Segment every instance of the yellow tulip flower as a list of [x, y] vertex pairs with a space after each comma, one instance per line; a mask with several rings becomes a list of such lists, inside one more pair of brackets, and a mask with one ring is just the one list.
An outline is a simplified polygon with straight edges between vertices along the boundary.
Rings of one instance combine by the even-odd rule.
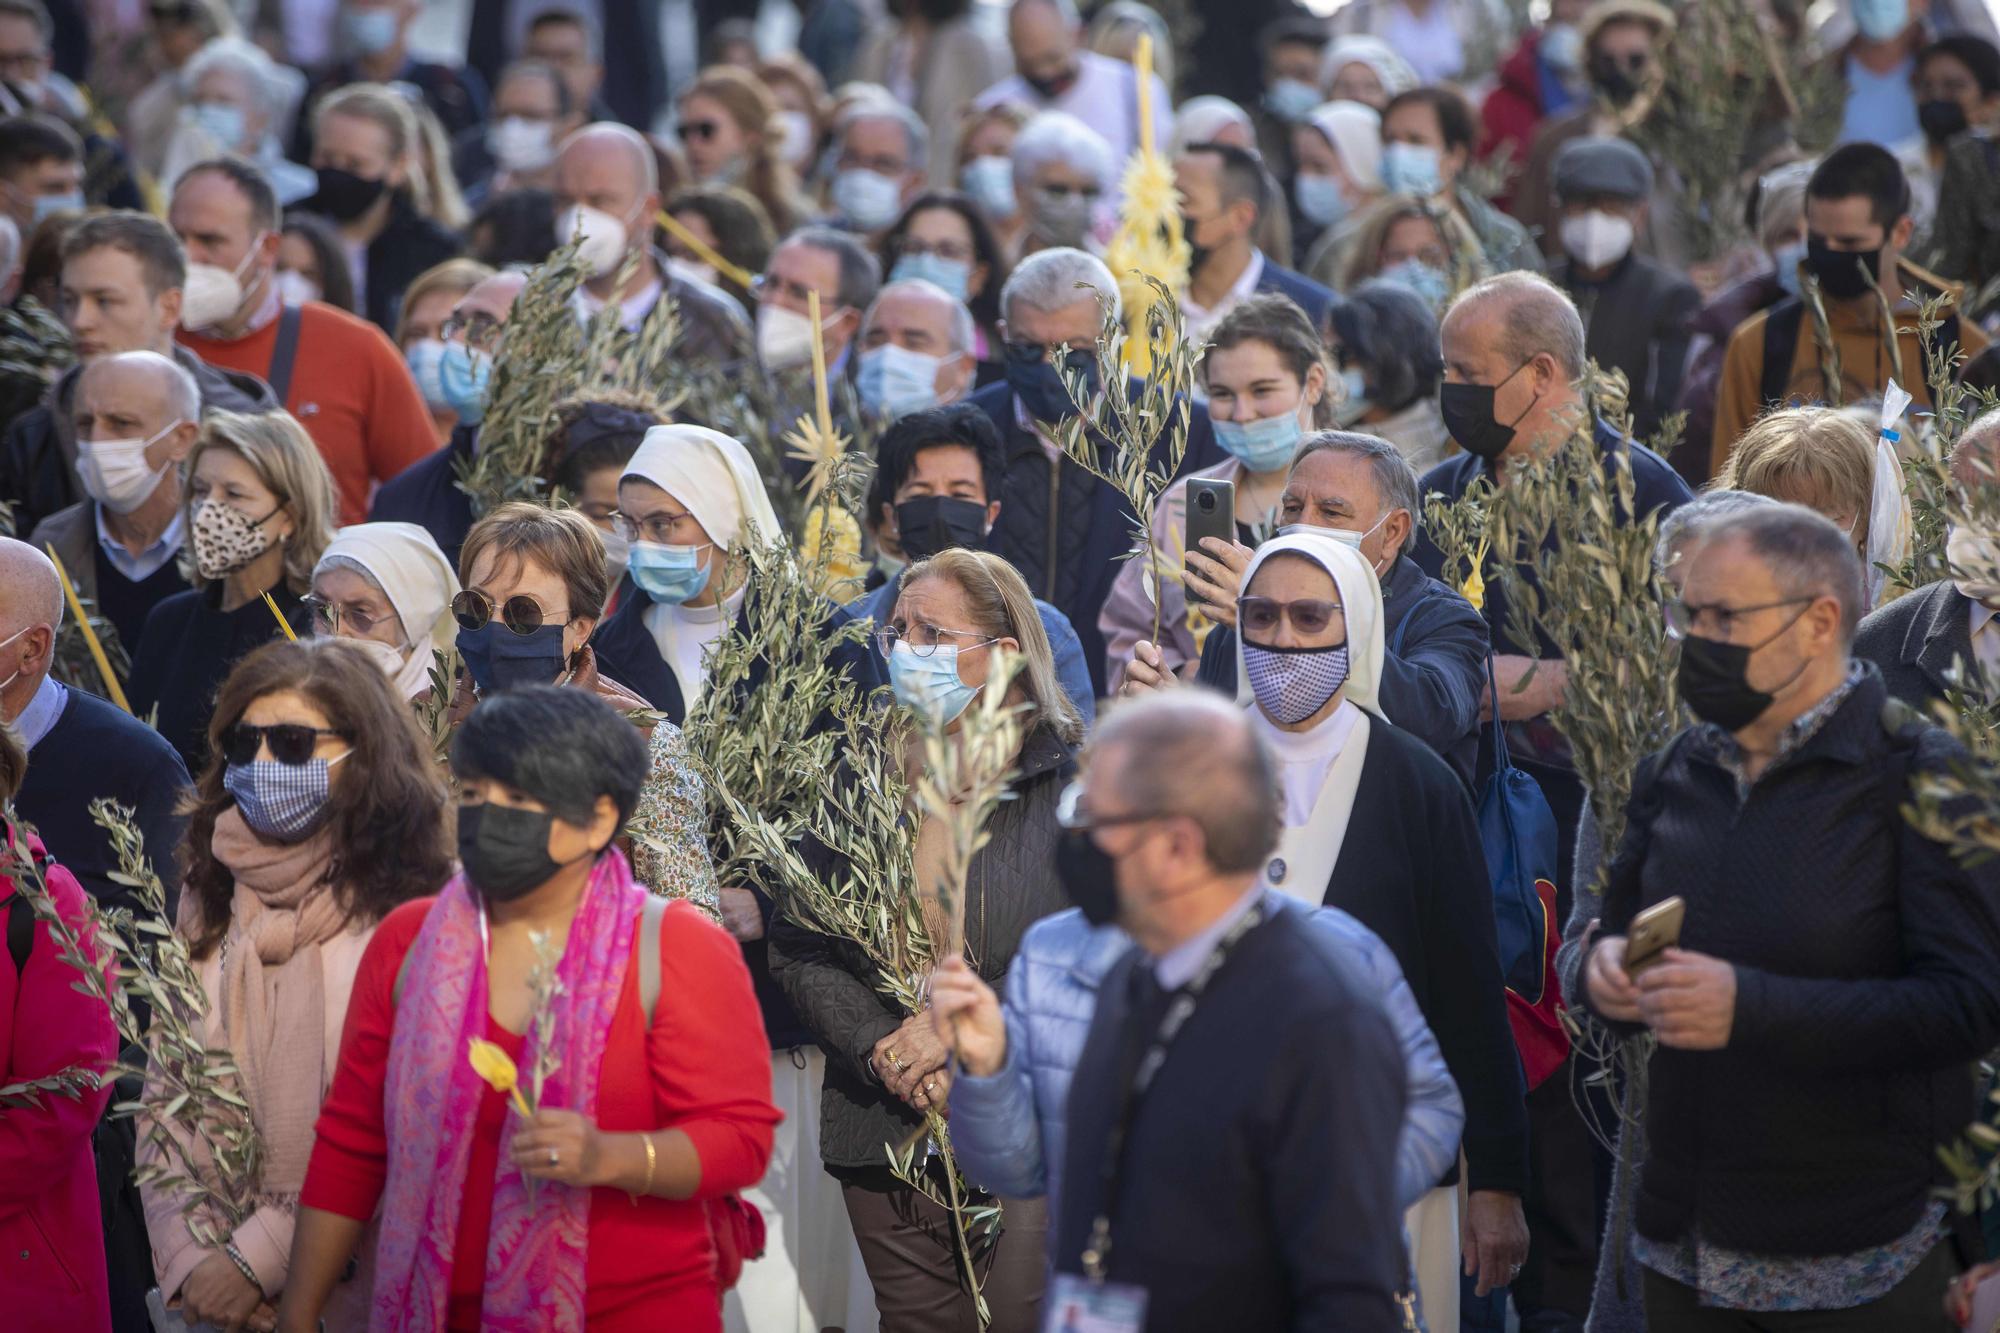
[[478, 1038], [472, 1038], [469, 1047], [469, 1061], [476, 1074], [497, 1092], [510, 1095], [514, 1105], [523, 1118], [531, 1116], [532, 1112], [518, 1086], [518, 1072], [515, 1064], [502, 1048], [495, 1044]]

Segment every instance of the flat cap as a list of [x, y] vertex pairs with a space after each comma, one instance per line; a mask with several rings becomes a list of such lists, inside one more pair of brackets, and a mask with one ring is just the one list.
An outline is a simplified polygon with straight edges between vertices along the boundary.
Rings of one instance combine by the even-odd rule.
[[1554, 170], [1556, 194], [1561, 198], [1572, 199], [1596, 195], [1638, 200], [1651, 196], [1654, 179], [1652, 167], [1645, 155], [1637, 146], [1622, 138], [1606, 136], [1587, 136], [1569, 141], [1557, 154]]

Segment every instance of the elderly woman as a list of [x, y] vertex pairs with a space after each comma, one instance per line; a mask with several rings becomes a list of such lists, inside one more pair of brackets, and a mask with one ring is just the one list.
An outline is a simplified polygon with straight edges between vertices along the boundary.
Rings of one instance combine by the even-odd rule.
[[156, 709], [155, 727], [182, 755], [191, 773], [200, 771], [208, 759], [206, 736], [216, 688], [243, 655], [270, 640], [307, 628], [303, 600], [320, 555], [329, 540], [336, 504], [333, 482], [312, 440], [292, 416], [280, 411], [261, 414], [209, 413], [186, 465], [187, 482], [182, 518], [188, 538], [181, 560], [191, 588], [163, 600], [149, 613], [134, 651], [127, 695], [138, 716]]
[[1300, 223], [1296, 233], [1295, 251], [1301, 263], [1308, 264], [1318, 239], [1336, 234], [1344, 222], [1380, 198], [1382, 193], [1380, 115], [1374, 108], [1360, 102], [1338, 101], [1323, 104], [1290, 130], [1292, 151], [1297, 167], [1292, 183], [1292, 201]]
[[456, 629], [450, 609], [461, 588], [453, 569], [428, 532], [412, 524], [376, 521], [339, 529], [315, 566], [309, 603], [316, 633], [346, 639], [376, 663], [401, 697], [413, 701], [429, 698], [437, 655], [451, 653]]
[[1437, 317], [1425, 300], [1407, 287], [1386, 280], [1372, 280], [1350, 291], [1347, 300], [1333, 307], [1329, 353], [1339, 368], [1341, 390], [1333, 412], [1337, 421], [1394, 443], [1420, 476], [1455, 451], [1443, 423], [1437, 399], [1444, 368], [1439, 346]]
[[1017, 258], [1044, 249], [1063, 247], [1095, 250], [1101, 241], [1097, 233], [1102, 206], [1113, 189], [1115, 168], [1108, 143], [1094, 129], [1067, 113], [1050, 111], [1037, 114], [1015, 139], [1012, 153], [1014, 193], [1024, 222]]
[[[904, 708], [954, 733], [964, 712], [987, 686], [995, 648], [1019, 655], [1023, 668], [1009, 686], [1008, 702], [1024, 707], [1023, 735], [1009, 794], [986, 827], [990, 842], [972, 858], [962, 905], [966, 948], [990, 983], [999, 983], [1028, 924], [1064, 906], [1061, 890], [1041, 869], [1057, 835], [1056, 797], [1074, 769], [1072, 748], [1081, 737], [1081, 723], [1057, 682], [1048, 641], [1026, 585], [1010, 564], [989, 553], [952, 549], [910, 567], [888, 625], [880, 632], [896, 698]], [[951, 1078], [943, 1045], [928, 1014], [902, 1015], [882, 996], [871, 964], [853, 947], [780, 918], [771, 926], [771, 970], [827, 1055], [819, 1144], [826, 1170], [839, 1181], [887, 1332], [976, 1326], [970, 1295], [961, 1288], [945, 1213], [895, 1180], [882, 1158], [882, 1144], [903, 1142], [922, 1129], [924, 1110], [943, 1106]], [[1005, 1232], [986, 1259], [983, 1290], [997, 1330], [1035, 1329], [1044, 1275], [1045, 1209], [1038, 1203], [1007, 1203]], [[934, 902], [946, 831], [928, 820], [917, 825], [915, 856], [919, 891]]]
[[[664, 904], [635, 882], [615, 840], [636, 806], [647, 765], [645, 742], [625, 718], [579, 691], [536, 686], [487, 699], [464, 723], [453, 744], [460, 871], [441, 891], [392, 913], [361, 960], [337, 1078], [320, 1113], [280, 1327], [314, 1330], [373, 1217], [379, 1218], [370, 1327], [391, 1330], [514, 1328], [720, 1330], [721, 1265], [739, 1259], [736, 1192], [762, 1175], [773, 1141], [768, 1056], [743, 963], [729, 938], [686, 904]], [[467, 1059], [474, 1041], [536, 1089], [533, 1106]], [[538, 969], [553, 967], [553, 990], [538, 990]], [[547, 1082], [524, 1076], [548, 1065]]]
[[[310, 641], [269, 645], [244, 660], [222, 686], [210, 727], [212, 758], [197, 781], [185, 855], [187, 869], [175, 928], [197, 964], [208, 1005], [203, 1041], [234, 1065], [261, 1143], [254, 1212], [234, 1228], [147, 1170], [170, 1175], [184, 1152], [206, 1171], [208, 1145], [182, 1141], [180, 1153], [168, 1154], [153, 1136], [142, 1136], [137, 1159], [159, 1293], [192, 1325], [270, 1327], [270, 1310], [287, 1288], [296, 1211], [314, 1144], [313, 1122], [334, 1075], [357, 970], [379, 924], [400, 904], [437, 890], [451, 872], [443, 788], [427, 743], [379, 670], [345, 642]], [[365, 1317], [370, 1287], [365, 1267], [321, 1293], [337, 1326], [354, 1327]], [[149, 1085], [148, 1101], [173, 1095]]]
[[[1482, 1289], [1504, 1287], [1527, 1250], [1520, 1200], [1527, 1173], [1525, 1091], [1509, 1025], [1485, 862], [1466, 786], [1431, 748], [1382, 716], [1378, 697], [1384, 658], [1382, 591], [1372, 564], [1354, 547], [1323, 532], [1300, 530], [1266, 543], [1249, 565], [1237, 605], [1238, 697], [1277, 756], [1285, 815], [1280, 847], [1263, 874], [1266, 885], [1311, 905], [1340, 906], [1380, 937], [1394, 951], [1465, 1100], [1469, 1257]], [[1413, 1209], [1407, 1220], [1423, 1303], [1434, 1328], [1457, 1327], [1460, 1223], [1456, 1184], [1446, 1178]]]
[[[125, 103], [121, 138], [136, 167], [157, 179], [161, 176], [169, 141], [178, 126], [180, 113], [188, 102], [189, 85], [184, 75], [189, 61], [215, 38], [236, 35], [237, 21], [228, 0], [187, 0], [148, 8], [146, 13], [152, 68], [160, 71]], [[107, 90], [94, 88], [100, 98]]]
[[188, 97], [164, 152], [160, 181], [168, 190], [188, 166], [223, 155], [239, 156], [257, 166], [271, 183], [283, 208], [310, 196], [316, 188], [314, 172], [285, 158], [280, 136], [304, 89], [304, 80], [296, 71], [277, 65], [258, 45], [234, 35], [211, 40], [189, 61], [182, 74]]
[[994, 232], [1004, 252], [1017, 255], [1023, 224], [1014, 182], [1013, 149], [1019, 134], [1032, 119], [1032, 113], [1016, 103], [1004, 102], [967, 112], [958, 137], [957, 186], [974, 202]]

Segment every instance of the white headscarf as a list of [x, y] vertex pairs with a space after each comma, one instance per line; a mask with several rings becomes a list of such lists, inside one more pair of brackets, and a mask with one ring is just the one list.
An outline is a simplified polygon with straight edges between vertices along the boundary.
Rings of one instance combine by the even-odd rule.
[[1235, 102], [1217, 95], [1205, 95], [1188, 99], [1177, 111], [1169, 144], [1169, 156], [1177, 156], [1190, 145], [1211, 142], [1227, 127], [1236, 126], [1248, 133], [1253, 147], [1256, 141], [1254, 123], [1246, 111]]
[[1365, 35], [1353, 35], [1340, 38], [1327, 48], [1322, 58], [1321, 83], [1323, 88], [1330, 87], [1339, 70], [1352, 63], [1364, 64], [1374, 71], [1389, 96], [1393, 97], [1418, 85], [1420, 81], [1413, 67], [1387, 43], [1376, 37]]
[[661, 488], [683, 505], [721, 549], [733, 551], [747, 521], [754, 524], [762, 542], [776, 541], [782, 530], [756, 466], [746, 448], [735, 439], [703, 427], [688, 425], [663, 425], [650, 428], [620, 478], [636, 477]]
[[1380, 113], [1360, 102], [1340, 100], [1324, 103], [1311, 113], [1308, 123], [1326, 137], [1339, 155], [1344, 168], [1356, 185], [1370, 192], [1379, 191], [1383, 185], [1380, 169], [1383, 151]]
[[433, 650], [451, 651], [457, 628], [449, 613], [450, 603], [461, 589], [454, 570], [428, 531], [418, 525], [400, 522], [369, 522], [341, 528], [324, 550], [314, 570], [314, 579], [330, 568], [341, 568], [347, 561], [361, 568], [383, 592], [402, 622], [408, 654], [393, 682], [406, 698], [415, 698], [429, 688]]
[[[1260, 567], [1273, 556], [1288, 553], [1306, 558], [1328, 573], [1335, 583], [1344, 613], [1349, 651], [1349, 674], [1344, 686], [1346, 700], [1380, 718], [1378, 695], [1384, 653], [1382, 592], [1374, 570], [1357, 550], [1319, 531], [1304, 531], [1274, 538], [1261, 545], [1244, 573], [1241, 585], [1246, 595]], [[1239, 628], [1236, 647], [1239, 704], [1254, 708], [1255, 700], [1243, 655], [1243, 637]]]

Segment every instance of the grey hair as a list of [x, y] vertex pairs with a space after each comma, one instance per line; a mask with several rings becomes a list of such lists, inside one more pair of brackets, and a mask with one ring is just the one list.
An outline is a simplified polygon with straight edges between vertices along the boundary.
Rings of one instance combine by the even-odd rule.
[[1961, 466], [1969, 466], [1977, 456], [1991, 467], [2000, 468], [2000, 407], [1985, 412], [1966, 425], [1953, 445], [1949, 460], [1949, 468], [1955, 475], [1960, 473]]
[[1109, 190], [1112, 179], [1113, 165], [1111, 149], [1102, 135], [1074, 116], [1059, 111], [1044, 111], [1034, 116], [1015, 138], [1011, 154], [1016, 188], [1032, 181], [1041, 170], [1050, 165], [1064, 165], [1093, 180], [1101, 191]]
[[904, 131], [909, 150], [909, 171], [917, 173], [924, 171], [927, 165], [929, 146], [929, 131], [927, 125], [911, 108], [891, 98], [865, 97], [854, 101], [841, 115], [836, 123], [834, 140], [836, 156], [845, 143], [847, 134], [854, 125], [869, 120], [891, 120], [900, 125]]
[[977, 333], [974, 319], [966, 305], [930, 281], [921, 279], [904, 279], [884, 285], [869, 305], [860, 328], [864, 337], [873, 323], [875, 312], [883, 300], [893, 294], [905, 292], [945, 302], [950, 307], [949, 338], [951, 350], [956, 353], [971, 353]]
[[85, 374], [100, 373], [109, 369], [130, 369], [144, 372], [162, 380], [168, 410], [180, 421], [199, 425], [202, 416], [203, 404], [198, 383], [192, 374], [174, 358], [151, 350], [136, 350], [104, 357], [85, 366]]
[[1756, 237], [1759, 244], [1771, 249], [1773, 232], [1781, 229], [1789, 231], [1802, 220], [1808, 182], [1816, 166], [1816, 161], [1810, 159], [1778, 167], [1767, 173], [1759, 181], [1756, 214]]
[[10, 216], [0, 213], [0, 286], [4, 286], [7, 280], [13, 273], [20, 259], [22, 238], [19, 229]]
[[236, 74], [244, 80], [263, 115], [268, 118], [277, 115], [285, 96], [278, 68], [265, 51], [254, 43], [237, 36], [215, 37], [202, 46], [187, 63], [182, 75], [182, 85], [192, 91], [209, 72], [223, 71]]
[[1704, 536], [1711, 525], [1729, 516], [1779, 503], [1771, 497], [1754, 492], [1726, 488], [1706, 491], [1668, 513], [1662, 520], [1658, 530], [1654, 555], [1655, 568], [1664, 575], [1691, 543]]
[[1411, 541], [1420, 527], [1422, 515], [1417, 474], [1408, 460], [1396, 446], [1381, 438], [1363, 433], [1334, 430], [1314, 432], [1303, 439], [1289, 466], [1295, 470], [1305, 459], [1319, 452], [1336, 452], [1364, 459], [1370, 464], [1376, 486], [1385, 506], [1384, 514], [1401, 508], [1411, 516]]
[[807, 226], [793, 232], [781, 242], [779, 248], [790, 245], [800, 245], [834, 255], [839, 266], [839, 284], [835, 299], [840, 306], [864, 312], [875, 300], [881, 283], [881, 271], [879, 261], [850, 233], [826, 226]]
[[1016, 266], [1001, 292], [1001, 316], [1012, 323], [1016, 307], [1024, 306], [1046, 314], [1061, 310], [1090, 298], [1080, 287], [1093, 288], [1101, 304], [1108, 299], [1111, 316], [1122, 317], [1122, 299], [1113, 276], [1101, 260], [1081, 250], [1059, 247], [1038, 251]]
[[1503, 345], [1509, 359], [1519, 366], [1544, 352], [1553, 358], [1566, 377], [1574, 382], [1584, 374], [1587, 360], [1585, 327], [1574, 304], [1567, 295], [1541, 275], [1512, 270], [1489, 277], [1468, 288], [1453, 303], [1445, 316], [1446, 321], [1474, 304], [1490, 300], [1504, 301]]
[[1113, 708], [1097, 728], [1090, 749], [1098, 757], [1115, 746], [1125, 753], [1116, 773], [1121, 797], [1137, 812], [1187, 817], [1203, 830], [1207, 860], [1218, 873], [1237, 874], [1258, 870], [1278, 845], [1280, 820], [1276, 766], [1267, 746], [1251, 727], [1245, 710], [1219, 693], [1183, 689], [1151, 693]]
[[1851, 536], [1824, 517], [1800, 505], [1778, 502], [1751, 507], [1702, 527], [1705, 542], [1740, 536], [1755, 557], [1762, 561], [1786, 597], [1810, 598], [1833, 597], [1839, 605], [1842, 641], [1849, 644], [1865, 608], [1862, 567]]

